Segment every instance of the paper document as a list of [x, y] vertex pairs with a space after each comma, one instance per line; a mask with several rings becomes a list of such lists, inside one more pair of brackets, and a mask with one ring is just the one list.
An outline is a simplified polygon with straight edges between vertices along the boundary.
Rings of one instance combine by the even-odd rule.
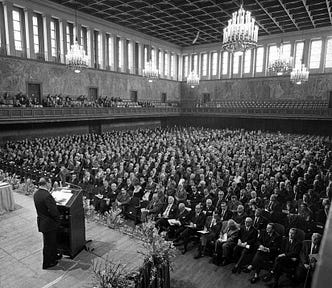
[[66, 205], [69, 200], [72, 196], [73, 194], [70, 192], [62, 192], [67, 190], [57, 190], [52, 193], [52, 195], [55, 200], [57, 204], [62, 205]]
[[206, 234], [210, 232], [207, 230], [200, 230], [196, 232], [199, 232], [197, 233]]
[[181, 222], [175, 219], [168, 219], [168, 223], [172, 226], [177, 225], [181, 225]]

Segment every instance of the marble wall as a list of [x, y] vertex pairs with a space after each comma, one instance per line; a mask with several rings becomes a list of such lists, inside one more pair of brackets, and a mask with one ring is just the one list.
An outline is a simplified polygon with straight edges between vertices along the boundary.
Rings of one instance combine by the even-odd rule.
[[73, 96], [88, 95], [88, 87], [98, 87], [98, 96], [120, 97], [123, 99], [130, 99], [130, 90], [136, 90], [138, 94], [138, 100], [152, 100], [161, 101], [161, 93], [167, 93], [167, 101], [180, 101], [180, 83], [175, 81], [165, 80], [161, 80], [150, 83], [143, 77], [119, 73], [89, 69], [77, 74], [67, 69], [65, 65], [49, 63], [42, 63], [37, 61], [10, 57], [4, 57], [0, 56], [0, 93], [8, 92], [14, 95], [19, 92], [26, 93], [26, 82], [40, 82], [42, 85], [42, 91], [43, 95], [52, 94], [73, 95]]
[[332, 91], [332, 73], [328, 74], [310, 74], [308, 82], [301, 85], [297, 85], [291, 82], [289, 76], [252, 78], [236, 79], [219, 80], [201, 81], [199, 87], [193, 89], [184, 83], [183, 82], [181, 95], [183, 100], [188, 101], [193, 101], [202, 100], [203, 94], [205, 93], [209, 93], [212, 101], [215, 100], [256, 100], [260, 101], [267, 100], [280, 100], [284, 99], [303, 100], [327, 100], [329, 96], [329, 91]]

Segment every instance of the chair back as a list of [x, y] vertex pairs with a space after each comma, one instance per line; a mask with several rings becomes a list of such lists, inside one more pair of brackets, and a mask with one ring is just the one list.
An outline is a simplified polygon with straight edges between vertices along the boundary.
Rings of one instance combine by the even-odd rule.
[[283, 225], [279, 223], [274, 223], [275, 231], [281, 236], [285, 236], [285, 229], [284, 225]]

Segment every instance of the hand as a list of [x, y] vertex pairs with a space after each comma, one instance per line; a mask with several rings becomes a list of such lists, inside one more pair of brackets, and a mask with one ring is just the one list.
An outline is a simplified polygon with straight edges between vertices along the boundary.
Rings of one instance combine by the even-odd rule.
[[286, 256], [284, 253], [283, 254], [279, 254], [278, 257], [278, 258]]
[[310, 267], [310, 265], [308, 264], [304, 264], [304, 267], [307, 269], [311, 268]]

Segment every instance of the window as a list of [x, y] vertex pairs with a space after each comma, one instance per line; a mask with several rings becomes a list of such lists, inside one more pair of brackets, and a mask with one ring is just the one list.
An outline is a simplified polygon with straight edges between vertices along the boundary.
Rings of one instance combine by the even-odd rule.
[[151, 57], [152, 67], [155, 68], [156, 66], [156, 53], [155, 48], [151, 48]]
[[322, 40], [313, 40], [311, 43], [310, 55], [309, 68], [312, 69], [318, 69], [320, 66], [321, 53], [322, 45]]
[[284, 58], [289, 59], [291, 55], [291, 44], [289, 43], [285, 44], [282, 44], [282, 49], [281, 53], [283, 54], [281, 54], [282, 58]]
[[108, 35], [108, 63], [109, 67], [114, 67], [114, 37], [113, 37], [110, 35]]
[[94, 58], [95, 68], [99, 69], [100, 59], [100, 48], [99, 50], [100, 44], [100, 35], [99, 31], [94, 30], [93, 32], [93, 36], [94, 54]]
[[212, 72], [212, 76], [216, 76], [217, 75], [218, 63], [218, 56], [217, 52], [213, 52], [211, 58], [211, 60], [212, 64], [211, 62], [212, 69], [211, 74]]
[[264, 55], [264, 47], [259, 47], [257, 48], [256, 59], [256, 72], [261, 73], [259, 72], [263, 72]]
[[164, 75], [167, 76], [169, 75], [169, 53], [165, 52], [164, 55], [164, 70], [165, 68], [164, 72]]
[[250, 73], [251, 69], [251, 60], [252, 50], [250, 49], [248, 50], [246, 50], [244, 57], [245, 58], [244, 61], [244, 73]]
[[118, 36], [117, 40], [118, 40], [118, 67], [122, 69], [124, 60], [123, 57], [123, 43], [122, 38], [121, 40]]
[[332, 66], [332, 38], [329, 38], [327, 41], [326, 48], [326, 52], [325, 67], [331, 68]]
[[273, 45], [269, 46], [269, 48], [268, 53], [269, 51], [268, 61], [269, 65], [274, 62], [274, 61], [278, 59], [278, 49], [276, 45]]
[[21, 13], [19, 12], [20, 11], [15, 9], [12, 11], [13, 21], [13, 26], [14, 38], [15, 50], [20, 51], [24, 50], [23, 49], [22, 44], [23, 44], [22, 37], [22, 23]]
[[57, 57], [57, 36], [56, 38], [57, 32], [57, 28], [56, 21], [55, 19], [51, 19], [50, 24], [50, 29], [51, 47], [51, 53], [52, 57]]
[[98, 44], [97, 42], [98, 50], [98, 56], [97, 63], [100, 64], [101, 64], [102, 60], [102, 47], [101, 43], [102, 41], [101, 37], [102, 39], [102, 35], [99, 31], [98, 33], [98, 37], [97, 38]]
[[222, 60], [222, 75], [227, 75], [228, 71], [228, 52], [224, 51], [223, 53]]
[[207, 53], [203, 53], [205, 54], [202, 54], [202, 68], [201, 75], [203, 76], [207, 76], [207, 65], [208, 67], [207, 58]]
[[67, 51], [69, 51], [71, 47], [71, 46], [73, 43], [73, 24], [71, 23], [67, 23], [66, 30], [66, 39]]
[[39, 31], [38, 18], [35, 14], [32, 18], [33, 30], [33, 39], [34, 49], [34, 53], [38, 53], [40, 52], [39, 37]]
[[239, 74], [240, 70], [240, 56], [244, 54], [243, 53], [239, 51], [233, 54], [233, 74]]
[[171, 56], [171, 68], [170, 66], [171, 70], [171, 77], [175, 77], [175, 56], [173, 53]]
[[160, 74], [163, 74], [163, 63], [162, 65], [163, 59], [163, 54], [161, 50], [159, 50], [158, 57], [158, 69]]
[[195, 74], [199, 74], [197, 73], [198, 61], [198, 55], [196, 54], [194, 55], [193, 56], [193, 63], [192, 72], [193, 70]]
[[132, 70], [133, 68], [133, 44], [130, 40], [127, 45], [128, 53], [128, 68]]
[[80, 38], [81, 36], [81, 42], [80, 42], [84, 49], [86, 53], [86, 55], [88, 55], [87, 52], [88, 54], [87, 39], [87, 27], [83, 27], [82, 25], [81, 29], [80, 34], [81, 32]]
[[144, 68], [148, 67], [147, 66], [148, 60], [149, 62], [148, 47], [146, 46], [144, 46]]
[[187, 55], [185, 56], [183, 56], [183, 73], [184, 77], [187, 77], [188, 76], [189, 64], [189, 56]]
[[303, 61], [303, 57], [304, 43], [302, 40], [301, 42], [297, 42], [295, 46], [295, 62], [294, 62], [296, 67], [301, 65]]

